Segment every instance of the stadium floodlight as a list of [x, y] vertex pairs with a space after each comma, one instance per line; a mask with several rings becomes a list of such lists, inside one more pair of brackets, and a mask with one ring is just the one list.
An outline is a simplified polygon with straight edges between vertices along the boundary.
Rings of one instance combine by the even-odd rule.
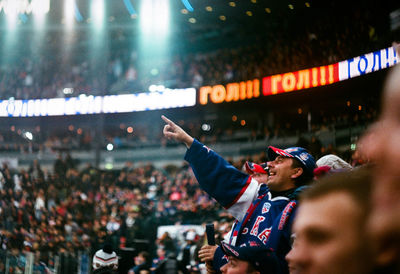
[[170, 14], [169, 0], [146, 0], [142, 1], [141, 10], [139, 16], [141, 29], [143, 33], [153, 35], [165, 35], [169, 32], [169, 28]]
[[28, 131], [24, 133], [23, 136], [30, 141], [34, 140], [33, 139], [33, 134], [30, 132]]
[[102, 30], [104, 26], [105, 6], [104, 0], [92, 0], [91, 3], [91, 15], [92, 21], [94, 25], [97, 30]]
[[31, 2], [31, 6], [32, 12], [34, 15], [43, 15], [48, 13], [50, 9], [50, 1], [48, 0], [35, 0]]
[[75, 0], [65, 0], [64, 5], [64, 18], [67, 29], [71, 29], [74, 23], [75, 7]]
[[10, 31], [14, 30], [17, 24], [18, 14], [18, 2], [16, 1], [8, 1], [3, 4], [4, 5], [6, 5], [3, 8], [5, 13], [7, 17], [7, 22], [8, 28]]
[[72, 26], [74, 21], [73, 22], [74, 17], [76, 21], [81, 22], [83, 21], [83, 17], [76, 3], [76, 0], [65, 0], [64, 5], [64, 19], [66, 23], [66, 25], [70, 27]]
[[106, 147], [107, 149], [107, 151], [112, 151], [114, 147], [113, 145], [114, 144], [108, 143]]
[[208, 124], [203, 124], [201, 128], [202, 128], [203, 131], [210, 131], [211, 130], [211, 126]]
[[[32, 12], [34, 19], [34, 24], [37, 31], [43, 30], [44, 26], [45, 26], [46, 16], [50, 8], [50, 1], [48, 0], [36, 0], [31, 2], [32, 6]], [[40, 38], [41, 40], [41, 37], [37, 37]]]

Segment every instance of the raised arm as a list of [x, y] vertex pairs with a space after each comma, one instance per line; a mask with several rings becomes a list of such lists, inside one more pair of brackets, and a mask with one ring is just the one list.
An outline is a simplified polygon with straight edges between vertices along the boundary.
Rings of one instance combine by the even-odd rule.
[[167, 123], [164, 127], [163, 132], [164, 136], [168, 138], [168, 139], [172, 139], [176, 141], [181, 142], [185, 144], [187, 148], [190, 148], [194, 140], [194, 138], [187, 133], [180, 127], [163, 115], [160, 117]]
[[168, 138], [184, 143], [188, 148], [184, 158], [190, 165], [199, 183], [200, 187], [216, 200], [219, 203], [232, 215], [238, 220], [241, 221], [252, 202], [257, 197], [259, 188], [258, 183], [249, 176], [237, 169], [212, 150], [199, 142], [189, 135], [176, 124], [164, 116], [161, 118], [167, 123], [164, 127], [164, 135]]

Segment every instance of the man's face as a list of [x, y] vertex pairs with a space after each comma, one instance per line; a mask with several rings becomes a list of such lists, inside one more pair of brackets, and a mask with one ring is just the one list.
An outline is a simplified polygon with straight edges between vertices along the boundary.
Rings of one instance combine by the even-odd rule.
[[[369, 160], [374, 163], [374, 181], [372, 202], [373, 203], [369, 229], [376, 243], [380, 241], [379, 245], [386, 241], [394, 243], [389, 239], [393, 236], [398, 239], [400, 235], [400, 169], [398, 165], [400, 162], [400, 145], [399, 147], [400, 134], [400, 67], [397, 66], [388, 81], [385, 92], [383, 104], [383, 111], [378, 121], [361, 140], [359, 146], [360, 153]], [[398, 241], [395, 245], [399, 246]]]
[[134, 258], [135, 264], [138, 265], [145, 263], [145, 258], [141, 255], [140, 254]]
[[220, 271], [225, 274], [241, 274], [248, 273], [248, 269], [249, 263], [246, 261], [240, 260], [234, 257], [230, 256], [229, 259], [228, 263], [221, 267]]
[[269, 173], [270, 173], [268, 177], [267, 184], [270, 190], [275, 191], [282, 191], [290, 189], [296, 186], [295, 185], [292, 177], [295, 172], [294, 168], [292, 167], [292, 163], [293, 159], [286, 157], [278, 156], [274, 161], [268, 162], [269, 169]]
[[286, 257], [289, 264], [290, 274], [299, 273], [325, 274], [336, 273], [363, 273], [363, 268], [367, 265], [363, 251], [364, 249], [362, 235], [363, 228], [360, 228], [361, 213], [355, 201], [347, 194], [343, 192], [337, 192], [322, 196], [312, 200], [306, 200], [300, 205], [293, 228], [293, 231], [296, 236], [293, 247]]

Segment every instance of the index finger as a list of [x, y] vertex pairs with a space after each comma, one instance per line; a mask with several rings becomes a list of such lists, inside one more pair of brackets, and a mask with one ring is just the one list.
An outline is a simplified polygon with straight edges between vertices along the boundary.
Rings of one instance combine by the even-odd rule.
[[166, 116], [162, 115], [161, 117], [167, 124], [171, 126], [175, 126], [175, 123], [167, 118]]

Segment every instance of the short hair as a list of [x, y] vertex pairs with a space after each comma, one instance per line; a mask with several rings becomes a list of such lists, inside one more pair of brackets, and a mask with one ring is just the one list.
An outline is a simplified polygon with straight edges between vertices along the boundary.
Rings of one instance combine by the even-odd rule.
[[142, 251], [137, 254], [141, 256], [142, 256], [148, 264], [151, 260], [150, 254], [146, 251]]
[[248, 265], [246, 270], [246, 274], [252, 274], [258, 271], [254, 265], [252, 263], [248, 262]]
[[364, 166], [354, 170], [337, 173], [323, 178], [307, 189], [300, 195], [300, 202], [304, 201], [317, 199], [333, 193], [347, 193], [356, 201], [363, 213], [363, 218], [366, 219], [370, 206], [370, 199], [372, 184], [372, 177], [371, 168], [368, 166]]
[[309, 184], [311, 183], [313, 178], [313, 174], [309, 174], [304, 166], [299, 160], [295, 158], [289, 157], [289, 159], [292, 159], [292, 163], [291, 167], [294, 168], [302, 168], [303, 172], [300, 176], [294, 179], [296, 187], [298, 187]]

